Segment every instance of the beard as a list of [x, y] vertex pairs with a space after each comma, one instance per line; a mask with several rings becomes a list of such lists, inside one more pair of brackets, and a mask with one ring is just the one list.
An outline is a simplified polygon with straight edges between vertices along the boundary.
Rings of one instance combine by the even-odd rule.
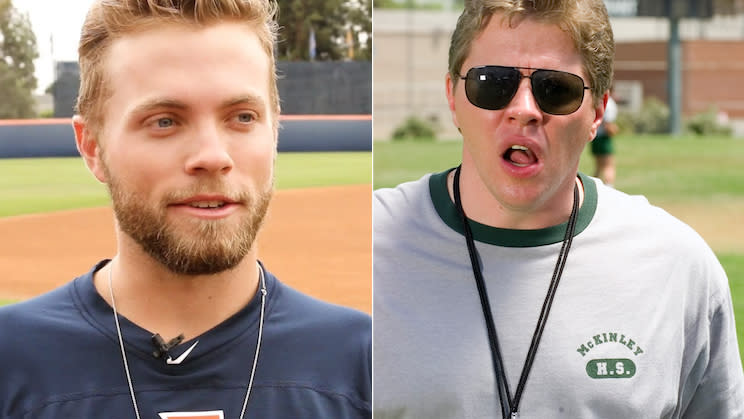
[[[252, 248], [268, 208], [273, 192], [273, 182], [264, 190], [259, 191], [255, 196], [245, 192], [232, 190], [219, 181], [202, 182], [192, 187], [167, 194], [154, 206], [148, 204], [146, 198], [129, 190], [104, 167], [114, 211], [120, 230], [132, 238], [145, 252], [172, 272], [177, 274], [192, 275], [214, 274], [234, 268], [238, 265]], [[167, 205], [201, 193], [217, 193], [242, 204], [243, 208], [228, 219], [209, 220], [182, 217], [176, 223], [167, 219]]]

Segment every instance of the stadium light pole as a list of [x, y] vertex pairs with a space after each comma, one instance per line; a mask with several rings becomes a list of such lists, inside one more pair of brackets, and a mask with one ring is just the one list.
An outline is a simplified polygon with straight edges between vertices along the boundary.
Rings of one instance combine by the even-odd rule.
[[679, 136], [682, 131], [682, 124], [681, 117], [682, 111], [681, 107], [682, 101], [682, 68], [683, 64], [682, 57], [682, 50], [679, 29], [680, 18], [672, 13], [669, 17], [668, 68], [667, 67], [668, 81], [668, 93], [670, 116], [669, 121], [670, 127], [670, 133], [674, 136]]

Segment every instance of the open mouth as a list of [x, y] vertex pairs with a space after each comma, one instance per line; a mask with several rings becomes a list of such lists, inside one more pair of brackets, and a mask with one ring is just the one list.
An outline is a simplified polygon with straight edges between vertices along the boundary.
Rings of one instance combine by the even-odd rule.
[[518, 145], [513, 145], [503, 153], [503, 157], [506, 161], [517, 167], [527, 167], [533, 164], [537, 163], [538, 160], [535, 154], [528, 148], [524, 146]]

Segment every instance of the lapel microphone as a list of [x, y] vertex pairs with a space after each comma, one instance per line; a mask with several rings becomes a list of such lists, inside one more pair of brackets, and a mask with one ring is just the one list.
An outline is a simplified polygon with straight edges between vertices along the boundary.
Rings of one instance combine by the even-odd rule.
[[152, 353], [154, 358], [162, 358], [172, 348], [178, 345], [182, 342], [185, 337], [183, 334], [180, 334], [174, 338], [167, 342], [157, 333], [152, 336], [151, 340], [155, 348]]

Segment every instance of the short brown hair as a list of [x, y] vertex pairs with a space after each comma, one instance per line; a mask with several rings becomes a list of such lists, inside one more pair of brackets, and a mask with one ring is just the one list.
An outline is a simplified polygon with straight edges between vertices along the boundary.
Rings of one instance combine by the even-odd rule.
[[224, 21], [244, 22], [255, 29], [259, 40], [269, 59], [270, 71], [269, 88], [271, 109], [274, 113], [274, 126], [278, 125], [277, 118], [280, 111], [280, 105], [277, 85], [274, 52], [277, 30], [275, 18], [277, 7], [275, 0], [97, 0], [90, 8], [82, 28], [79, 45], [80, 85], [76, 111], [85, 119], [93, 133], [97, 133], [102, 126], [102, 106], [111, 93], [104, 72], [103, 58], [115, 39], [143, 28], [168, 23], [200, 25], [206, 26]]
[[493, 15], [498, 14], [511, 26], [526, 18], [541, 22], [557, 25], [572, 38], [576, 49], [581, 56], [595, 103], [599, 101], [610, 87], [613, 76], [613, 65], [615, 48], [613, 35], [606, 8], [602, 0], [465, 0], [465, 9], [459, 18], [451, 39], [449, 54], [449, 72], [455, 84], [459, 79], [461, 68], [470, 51], [471, 43], [486, 27]]

